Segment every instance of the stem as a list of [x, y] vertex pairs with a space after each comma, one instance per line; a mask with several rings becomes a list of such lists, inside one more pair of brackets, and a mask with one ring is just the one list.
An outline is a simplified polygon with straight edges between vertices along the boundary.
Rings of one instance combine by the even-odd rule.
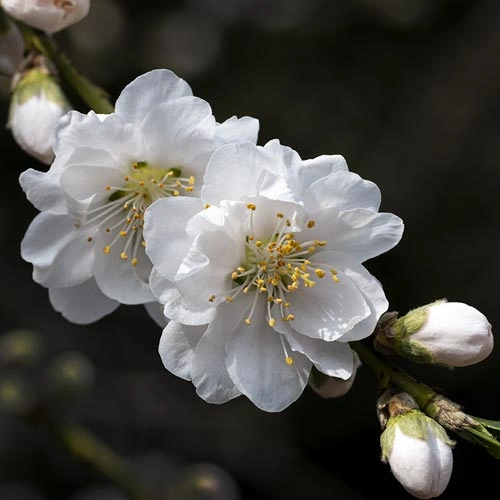
[[350, 343], [351, 348], [356, 351], [362, 362], [373, 371], [380, 383], [381, 388], [385, 389], [395, 387], [413, 396], [422, 411], [435, 420], [444, 427], [456, 433], [461, 437], [470, 441], [482, 447], [496, 458], [500, 460], [500, 441], [488, 429], [492, 429], [496, 431], [500, 429], [500, 422], [477, 419], [463, 412], [459, 405], [433, 390], [428, 386], [421, 383], [374, 351], [366, 342], [358, 341]]
[[52, 37], [38, 32], [27, 26], [18, 22], [17, 24], [25, 39], [26, 46], [36, 50], [51, 60], [66, 83], [72, 87], [86, 104], [97, 113], [107, 114], [113, 112], [114, 108], [109, 99], [109, 96], [106, 91], [92, 83], [76, 69]]
[[386, 388], [391, 386], [395, 386], [405, 392], [409, 393], [416, 401], [422, 410], [432, 418], [438, 417], [438, 410], [432, 403], [438, 394], [428, 386], [419, 382], [414, 378], [395, 365], [386, 360], [376, 353], [363, 342], [358, 341], [350, 343], [351, 348], [357, 352], [362, 362], [372, 370], [380, 382], [381, 387]]
[[97, 438], [89, 431], [77, 424], [63, 423], [55, 423], [44, 421], [50, 431], [57, 439], [67, 451], [80, 460], [88, 464], [115, 483], [134, 500], [160, 500], [146, 485], [136, 478], [136, 473], [130, 465], [119, 455]]

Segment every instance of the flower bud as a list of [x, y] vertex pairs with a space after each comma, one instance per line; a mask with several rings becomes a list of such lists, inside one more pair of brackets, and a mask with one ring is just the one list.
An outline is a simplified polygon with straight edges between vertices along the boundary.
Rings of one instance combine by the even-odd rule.
[[477, 363], [485, 359], [492, 351], [494, 344], [491, 325], [483, 314], [476, 309], [463, 303], [440, 300], [411, 311], [404, 316], [381, 328], [376, 337], [376, 344], [378, 348], [390, 353], [395, 353], [417, 362], [444, 365], [452, 367], [463, 367]]
[[22, 35], [16, 25], [6, 17], [4, 13], [0, 10], [0, 73], [6, 76], [12, 76], [21, 62], [25, 47]]
[[54, 158], [53, 147], [55, 128], [60, 118], [69, 110], [70, 106], [61, 89], [46, 67], [42, 57], [38, 55], [34, 58], [31, 66], [16, 77], [10, 105], [8, 125], [17, 143], [24, 151], [46, 164], [50, 164]]
[[61, 30], [83, 19], [88, 13], [90, 5], [90, 0], [2, 0], [2, 8], [12, 17], [28, 25], [49, 33], [53, 33]]
[[[450, 479], [453, 466], [453, 458], [452, 449], [454, 442], [450, 440], [442, 426], [419, 410], [410, 406], [401, 405], [397, 399], [401, 395], [395, 395], [389, 404], [391, 408], [391, 413], [380, 439], [382, 451], [382, 461], [388, 463], [394, 476], [410, 494], [420, 499], [428, 499], [436, 497], [443, 493]], [[412, 398], [405, 393], [406, 398]]]
[[352, 375], [346, 380], [336, 377], [330, 377], [315, 369], [312, 370], [309, 384], [314, 391], [320, 396], [324, 398], [333, 398], [345, 395], [353, 385], [357, 370], [361, 364], [358, 354], [353, 351], [354, 362]]

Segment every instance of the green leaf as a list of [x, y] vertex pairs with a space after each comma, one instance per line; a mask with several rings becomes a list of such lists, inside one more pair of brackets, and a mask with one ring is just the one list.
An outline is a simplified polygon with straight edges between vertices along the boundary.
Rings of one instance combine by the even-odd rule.
[[494, 436], [499, 437], [500, 437], [500, 421], [489, 420], [476, 417], [472, 417], [479, 422], [491, 432]]

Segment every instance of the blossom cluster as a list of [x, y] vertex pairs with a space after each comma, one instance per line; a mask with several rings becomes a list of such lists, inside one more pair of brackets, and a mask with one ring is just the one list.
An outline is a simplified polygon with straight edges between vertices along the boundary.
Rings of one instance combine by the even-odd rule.
[[404, 225], [398, 216], [378, 211], [381, 199], [379, 187], [350, 171], [341, 155], [323, 155], [307, 161], [276, 139], [257, 145], [258, 119], [234, 116], [221, 123], [217, 122], [207, 101], [194, 96], [188, 84], [169, 70], [154, 70], [135, 79], [121, 93], [111, 114], [69, 112], [60, 119], [55, 132], [54, 159], [49, 171], [26, 170], [20, 177], [21, 186], [40, 213], [34, 218], [21, 244], [22, 257], [33, 265], [33, 279], [48, 289], [51, 305], [70, 321], [82, 324], [96, 321], [115, 310], [121, 304], [144, 304], [149, 313], [164, 328], [158, 349], [166, 369], [194, 384], [199, 395], [208, 402], [221, 403], [243, 394], [264, 411], [281, 411], [298, 398], [307, 385], [312, 369], [339, 380], [350, 381], [359, 363], [348, 343], [371, 335], [388, 304], [381, 284], [362, 263], [393, 248], [401, 238]]

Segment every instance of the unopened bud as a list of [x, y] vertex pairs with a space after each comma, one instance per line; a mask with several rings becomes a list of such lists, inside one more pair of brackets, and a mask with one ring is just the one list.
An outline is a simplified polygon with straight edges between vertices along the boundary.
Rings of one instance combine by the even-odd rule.
[[32, 58], [29, 68], [16, 77], [10, 105], [8, 126], [19, 146], [29, 154], [46, 164], [50, 164], [54, 158], [53, 147], [56, 126], [60, 118], [69, 110], [70, 106], [61, 89], [45, 65], [43, 57], [39, 55]]
[[331, 377], [313, 368], [311, 372], [311, 376], [309, 380], [309, 384], [314, 391], [320, 396], [324, 398], [333, 398], [345, 395], [351, 388], [354, 382], [357, 370], [361, 364], [358, 355], [353, 351], [354, 362], [352, 375], [346, 380], [336, 377]]
[[33, 27], [49, 33], [53, 33], [61, 30], [83, 19], [88, 13], [90, 5], [90, 0], [1, 0], [2, 8], [13, 18]]
[[483, 314], [476, 309], [464, 303], [441, 300], [413, 310], [404, 316], [379, 329], [376, 338], [376, 347], [389, 353], [394, 353], [420, 363], [429, 363], [457, 367], [463, 367], [477, 363], [485, 359], [492, 351], [494, 343], [491, 325]]
[[12, 76], [15, 72], [22, 59], [25, 47], [23, 37], [19, 30], [13, 22], [6, 17], [4, 13], [0, 10], [0, 73], [6, 76]]
[[[453, 455], [452, 450], [454, 443], [447, 435], [445, 430], [442, 426], [419, 410], [405, 404], [400, 405], [397, 400], [400, 395], [396, 395], [387, 403], [392, 410], [380, 439], [382, 454], [382, 461], [388, 463], [394, 476], [410, 494], [420, 499], [429, 499], [441, 495], [449, 483], [453, 466]], [[404, 397], [412, 397], [404, 393]]]

